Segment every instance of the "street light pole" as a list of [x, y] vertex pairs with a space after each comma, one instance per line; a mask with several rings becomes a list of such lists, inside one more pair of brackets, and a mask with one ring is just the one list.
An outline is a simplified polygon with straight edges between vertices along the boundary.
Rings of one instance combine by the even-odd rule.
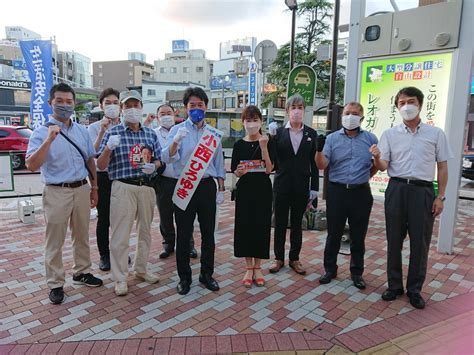
[[291, 32], [290, 53], [290, 71], [293, 69], [295, 60], [295, 32], [296, 16], [297, 4], [297, 0], [285, 0], [285, 3], [287, 6], [292, 12], [292, 28]]
[[337, 69], [337, 61], [338, 39], [339, 16], [340, 6], [340, 0], [335, 0], [334, 9], [334, 17], [333, 34], [332, 47], [331, 70], [329, 86], [329, 99], [327, 115], [327, 129], [333, 131], [337, 129], [337, 120], [339, 113], [338, 107], [336, 109], [335, 97]]

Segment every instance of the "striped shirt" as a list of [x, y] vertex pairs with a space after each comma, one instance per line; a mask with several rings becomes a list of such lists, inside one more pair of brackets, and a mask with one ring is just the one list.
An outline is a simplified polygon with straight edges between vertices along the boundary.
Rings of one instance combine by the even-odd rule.
[[[143, 163], [151, 162], [161, 159], [161, 147], [159, 143], [158, 138], [154, 130], [140, 124], [140, 129], [136, 132], [131, 129], [123, 123], [108, 129], [99, 147], [98, 156], [103, 152], [111, 135], [120, 135], [120, 145], [112, 151], [107, 171], [111, 180], [145, 177], [150, 177], [156, 174], [149, 175], [142, 173], [141, 168]], [[144, 152], [144, 148], [148, 148], [151, 152], [152, 158], [148, 162]]]

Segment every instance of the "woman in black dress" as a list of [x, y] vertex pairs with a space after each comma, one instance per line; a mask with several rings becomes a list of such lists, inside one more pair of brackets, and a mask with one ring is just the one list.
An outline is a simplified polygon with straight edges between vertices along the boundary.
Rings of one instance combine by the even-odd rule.
[[264, 286], [265, 282], [261, 269], [261, 259], [269, 259], [272, 205], [272, 186], [269, 176], [274, 166], [274, 154], [273, 141], [269, 141], [268, 136], [261, 133], [262, 115], [259, 109], [255, 106], [248, 106], [242, 113], [242, 119], [246, 132], [246, 136], [235, 143], [233, 148], [231, 170], [238, 178], [235, 199], [236, 203], [235, 214], [234, 245], [234, 256], [239, 257], [244, 257], [246, 262], [246, 272], [242, 281], [245, 287], [251, 287], [253, 280], [259, 286]]

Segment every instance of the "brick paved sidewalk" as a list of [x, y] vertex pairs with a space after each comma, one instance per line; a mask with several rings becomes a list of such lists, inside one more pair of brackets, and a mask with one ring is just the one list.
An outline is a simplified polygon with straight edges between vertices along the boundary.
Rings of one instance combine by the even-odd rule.
[[[473, 324], [474, 254], [473, 217], [460, 215], [457, 224], [454, 255], [436, 254], [436, 236], [433, 240], [423, 295], [427, 301], [427, 308], [421, 311], [412, 309], [406, 296], [390, 303], [379, 299], [386, 286], [386, 249], [383, 204], [375, 202], [366, 244], [366, 270], [364, 275], [369, 287], [361, 292], [353, 286], [349, 278], [348, 257], [340, 255], [338, 278], [326, 286], [316, 283], [323, 270], [322, 261], [326, 233], [311, 231], [305, 233], [301, 260], [309, 273], [304, 278], [286, 267], [275, 275], [266, 274], [266, 287], [247, 289], [240, 284], [243, 273], [243, 261], [233, 257], [233, 203], [228, 201], [221, 207], [219, 231], [216, 235], [216, 277], [222, 289], [214, 294], [198, 284], [199, 261], [193, 261], [194, 282], [190, 293], [183, 297], [175, 293], [177, 278], [174, 259], [161, 260], [157, 257], [162, 248], [157, 212], [152, 228], [153, 241], [149, 269], [162, 277], [159, 285], [149, 285], [129, 278], [129, 295], [121, 298], [114, 296], [110, 274], [98, 271], [98, 254], [95, 241], [95, 219], [90, 228], [93, 271], [104, 279], [105, 287], [92, 289], [72, 285], [70, 275], [72, 260], [70, 239], [66, 241], [64, 252], [65, 269], [69, 275], [65, 284], [66, 302], [58, 306], [50, 305], [45, 284], [42, 251], [44, 220], [38, 215], [36, 225], [24, 225], [15, 219], [0, 220], [0, 345], [0, 354], [9, 352], [48, 353], [88, 353], [121, 352], [125, 354], [153, 352], [164, 353], [195, 352], [213, 353], [297, 350], [363, 351], [377, 346], [387, 350], [409, 351], [406, 347], [398, 346], [397, 339], [415, 334], [421, 343], [434, 344], [429, 338], [439, 341], [427, 327], [439, 324], [456, 335], [455, 327], [446, 323], [450, 319], [462, 319], [467, 324]], [[405, 275], [408, 257], [404, 252]], [[130, 242], [135, 246], [136, 238], [134, 234]], [[464, 342], [472, 351], [472, 343]], [[195, 234], [199, 247], [199, 232]], [[269, 261], [262, 266], [268, 268]]]

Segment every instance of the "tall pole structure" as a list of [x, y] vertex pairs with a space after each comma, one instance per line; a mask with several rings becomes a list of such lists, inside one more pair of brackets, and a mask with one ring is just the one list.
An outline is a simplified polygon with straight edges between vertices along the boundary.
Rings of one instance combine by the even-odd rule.
[[334, 7], [334, 17], [333, 32], [332, 47], [331, 70], [329, 88], [329, 99], [327, 115], [327, 124], [326, 126], [327, 130], [335, 130], [337, 122], [333, 116], [336, 113], [334, 109], [335, 101], [336, 80], [337, 70], [337, 62], [338, 40], [339, 15], [340, 9], [340, 0], [335, 0]]
[[285, 3], [287, 6], [292, 12], [292, 28], [291, 32], [290, 53], [290, 65], [289, 67], [290, 71], [293, 69], [295, 60], [295, 36], [296, 16], [297, 4], [297, 0], [285, 0]]

